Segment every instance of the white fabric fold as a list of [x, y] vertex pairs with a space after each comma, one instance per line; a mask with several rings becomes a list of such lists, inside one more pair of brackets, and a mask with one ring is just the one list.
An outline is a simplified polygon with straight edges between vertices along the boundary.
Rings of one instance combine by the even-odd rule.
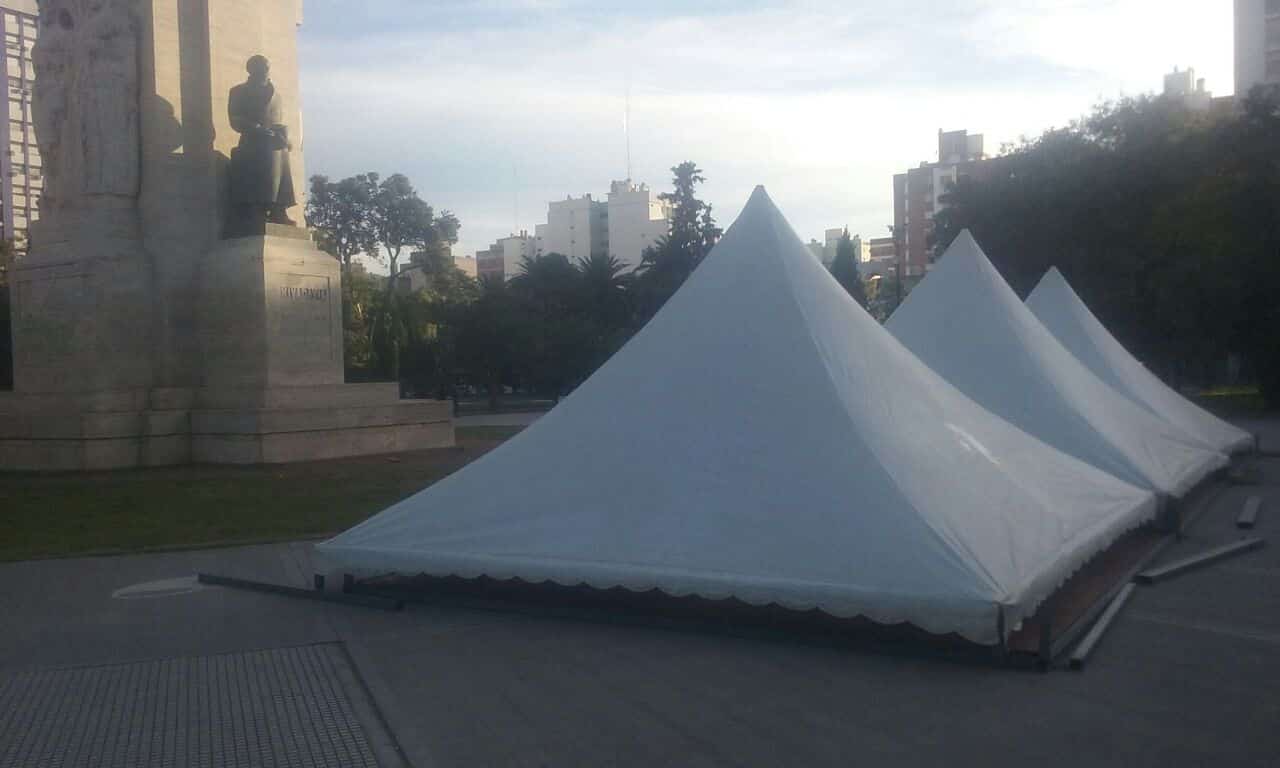
[[1188, 400], [1166, 385], [1123, 347], [1089, 309], [1055, 267], [1049, 270], [1026, 300], [1026, 305], [1063, 346], [1093, 373], [1116, 390], [1155, 415], [1200, 439], [1209, 447], [1228, 454], [1245, 451], [1253, 447], [1253, 437], [1248, 433], [1216, 417]]
[[1086, 367], [1049, 332], [1015, 294], [966, 230], [960, 234], [924, 279], [890, 318], [886, 329], [937, 373], [978, 403], [1040, 440], [1133, 484], [1174, 497], [1182, 497], [1207, 476], [1228, 463], [1229, 458], [1185, 430], [1158, 417], [1120, 394]]

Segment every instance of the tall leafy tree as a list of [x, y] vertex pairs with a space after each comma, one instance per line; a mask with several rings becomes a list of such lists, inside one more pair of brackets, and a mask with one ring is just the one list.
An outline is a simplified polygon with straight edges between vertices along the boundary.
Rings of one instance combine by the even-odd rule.
[[846, 228], [838, 242], [836, 255], [830, 267], [831, 274], [837, 281], [863, 308], [867, 308], [867, 298], [864, 285], [858, 267], [858, 260], [850, 234]]
[[[371, 222], [381, 256], [385, 257], [390, 273], [393, 277], [399, 272], [399, 262], [406, 250], [425, 250], [431, 245], [440, 243], [442, 239], [441, 231], [437, 229], [434, 211], [428, 203], [420, 198], [409, 179], [402, 174], [393, 174], [379, 184], [372, 201]], [[451, 214], [446, 214], [452, 225], [451, 235], [456, 242], [457, 224]], [[388, 294], [394, 292], [394, 279], [388, 283]]]
[[323, 175], [313, 175], [306, 210], [308, 222], [316, 234], [318, 246], [341, 262], [343, 283], [342, 298], [343, 326], [347, 330], [353, 326], [352, 271], [353, 259], [360, 254], [371, 255], [377, 251], [377, 237], [373, 225], [373, 200], [377, 193], [379, 177], [375, 172], [353, 176], [336, 182]]
[[696, 197], [696, 186], [706, 182], [703, 172], [693, 161], [686, 161], [672, 168], [674, 192], [661, 194], [659, 198], [669, 203], [672, 211], [670, 232], [668, 240], [675, 254], [683, 257], [688, 263], [691, 272], [708, 250], [704, 230], [705, 223], [703, 218], [704, 210], [709, 214], [710, 207]]
[[457, 239], [458, 220], [446, 210], [437, 218], [432, 207], [420, 197], [408, 178], [402, 174], [394, 174], [379, 183], [372, 200], [370, 218], [378, 249], [377, 256], [387, 264], [391, 278], [386, 284], [385, 297], [372, 329], [375, 334], [374, 349], [381, 352], [378, 356], [381, 369], [388, 378], [399, 380], [401, 353], [409, 335], [401, 315], [395, 277], [400, 272], [400, 260], [408, 252], [422, 251], [438, 257]]
[[1177, 99], [1145, 96], [1100, 105], [1089, 118], [1008, 149], [1001, 157], [974, 170], [946, 194], [950, 205], [937, 216], [938, 246], [943, 250], [963, 227], [971, 230], [1014, 289], [1025, 295], [1049, 266], [1058, 266], [1102, 322], [1147, 365], [1174, 385], [1212, 383], [1226, 353], [1239, 353], [1273, 402], [1280, 402], [1280, 323], [1275, 296], [1280, 295], [1280, 217], [1280, 92], [1259, 90], [1244, 100], [1240, 111], [1194, 112]]
[[640, 303], [640, 320], [644, 321], [651, 317], [682, 284], [716, 243], [722, 232], [716, 225], [710, 206], [696, 196], [697, 186], [706, 180], [702, 170], [693, 161], [686, 161], [672, 168], [674, 190], [659, 197], [671, 205], [671, 225], [668, 235], [646, 250], [636, 271], [636, 290]]
[[377, 235], [373, 225], [373, 201], [378, 192], [379, 174], [365, 173], [334, 182], [324, 175], [313, 175], [306, 210], [308, 222], [318, 235], [318, 243], [321, 248], [337, 258], [342, 264], [344, 278], [349, 274], [353, 258], [358, 255], [375, 253], [377, 246]]

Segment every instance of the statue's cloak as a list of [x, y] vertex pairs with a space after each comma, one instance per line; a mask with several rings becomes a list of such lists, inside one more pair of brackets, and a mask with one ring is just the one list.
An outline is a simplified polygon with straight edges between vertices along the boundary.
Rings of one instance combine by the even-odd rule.
[[[245, 82], [232, 88], [229, 95], [229, 115], [232, 126], [241, 133], [239, 145], [232, 153], [230, 168], [231, 199], [234, 204], [291, 207], [297, 204], [289, 160], [287, 130], [284, 124], [282, 99], [272, 83], [261, 86]], [[258, 126], [275, 129], [275, 135], [256, 130]]]

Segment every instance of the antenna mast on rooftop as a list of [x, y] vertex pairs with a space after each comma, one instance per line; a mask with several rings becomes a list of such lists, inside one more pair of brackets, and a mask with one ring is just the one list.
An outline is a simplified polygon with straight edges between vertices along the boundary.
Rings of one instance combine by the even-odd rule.
[[624, 130], [626, 149], [626, 178], [629, 182], [632, 178], [632, 164], [630, 130], [631, 96], [631, 75], [629, 71], [626, 78], [625, 93]]

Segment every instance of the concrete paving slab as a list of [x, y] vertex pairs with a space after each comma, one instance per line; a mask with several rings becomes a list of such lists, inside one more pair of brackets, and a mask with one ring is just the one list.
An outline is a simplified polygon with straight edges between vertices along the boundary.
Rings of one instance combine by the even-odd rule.
[[[1280, 545], [1137, 592], [1084, 672], [1041, 675], [920, 658], [879, 656], [776, 640], [748, 639], [630, 626], [616, 626], [416, 604], [399, 614], [221, 589], [126, 601], [111, 597], [119, 588], [206, 571], [306, 585], [314, 568], [309, 545], [281, 545], [216, 551], [0, 565], [0, 676], [56, 665], [92, 665], [254, 651], [315, 643], [341, 642], [410, 763], [417, 766], [664, 765], [746, 766], [803, 765], [987, 766], [1026, 761], [1041, 766], [1273, 766], [1280, 751], [1280, 701], [1271, 682], [1280, 678]], [[1270, 510], [1280, 501], [1280, 460], [1262, 461], [1262, 486], [1225, 487], [1206, 497], [1204, 514], [1164, 559], [1239, 537], [1233, 523], [1243, 493], [1264, 493]], [[1253, 535], [1276, 537], [1278, 520], [1266, 514]]]
[[111, 596], [119, 590], [164, 579], [188, 577], [201, 570], [228, 570], [253, 578], [304, 585], [310, 547], [299, 544], [123, 557], [112, 557], [24, 562], [0, 565], [0, 615], [11, 619], [0, 634], [0, 670], [17, 667], [86, 665], [267, 648], [338, 640], [327, 621], [326, 606], [311, 606], [269, 595], [243, 594], [220, 588], [148, 599], [119, 599]]
[[345, 688], [342, 669], [350, 663], [338, 645], [314, 645], [295, 648], [65, 669], [43, 669], [0, 674], [0, 768], [53, 765], [129, 768], [136, 766], [182, 766], [216, 768], [304, 765], [338, 768], [377, 768], [378, 761], [354, 702], [364, 691]]

